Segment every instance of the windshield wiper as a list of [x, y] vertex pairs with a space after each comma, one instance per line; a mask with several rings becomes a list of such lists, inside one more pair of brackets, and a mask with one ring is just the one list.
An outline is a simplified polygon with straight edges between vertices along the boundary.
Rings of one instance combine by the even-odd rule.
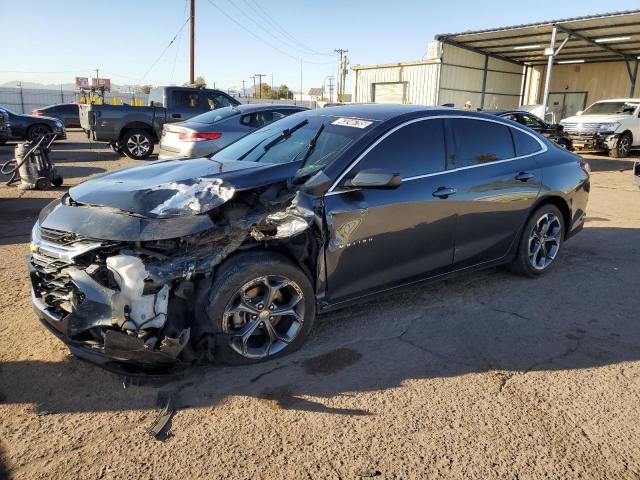
[[[325, 126], [323, 122], [318, 129], [314, 136], [309, 142], [308, 146], [302, 159], [302, 163], [299, 169], [300, 170], [305, 167], [307, 161], [315, 149], [317, 141], [319, 137], [323, 131]], [[292, 162], [303, 152], [301, 151], [293, 158]]]
[[284, 130], [275, 138], [271, 141], [265, 144], [263, 148], [265, 152], [267, 151], [282, 140], [290, 137], [294, 132], [308, 123], [308, 120], [304, 120], [292, 127]]

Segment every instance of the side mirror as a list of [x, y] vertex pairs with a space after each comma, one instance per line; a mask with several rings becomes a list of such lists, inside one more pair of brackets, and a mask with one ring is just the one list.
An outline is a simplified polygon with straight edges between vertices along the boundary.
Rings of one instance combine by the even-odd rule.
[[576, 112], [577, 117], [578, 116], [581, 116], [583, 114], [583, 110], [580, 110]]
[[367, 169], [359, 172], [351, 179], [347, 180], [344, 185], [347, 187], [366, 188], [390, 189], [394, 189], [401, 185], [402, 179], [400, 175], [396, 173], [392, 173], [381, 169]]

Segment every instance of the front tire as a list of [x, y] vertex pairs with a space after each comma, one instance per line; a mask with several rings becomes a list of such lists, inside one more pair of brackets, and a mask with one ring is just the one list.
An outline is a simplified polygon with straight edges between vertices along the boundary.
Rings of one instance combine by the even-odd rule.
[[309, 335], [315, 320], [315, 293], [310, 281], [303, 271], [285, 257], [269, 252], [246, 252], [230, 258], [218, 268], [210, 290], [206, 295], [205, 305], [198, 307], [204, 310], [204, 321], [209, 322], [216, 336], [216, 359], [223, 363], [235, 365], [256, 363], [285, 355], [298, 349]]
[[128, 157], [135, 160], [142, 160], [148, 158], [153, 153], [154, 143], [153, 137], [149, 131], [138, 129], [126, 131], [119, 142], [123, 153]]
[[545, 204], [534, 211], [527, 223], [520, 238], [516, 257], [510, 267], [513, 272], [529, 277], [537, 277], [547, 272], [554, 264], [563, 242], [565, 227], [562, 214], [558, 208], [551, 204]]
[[615, 158], [624, 158], [628, 156], [630, 152], [632, 142], [632, 138], [629, 133], [625, 133], [616, 139], [614, 146], [608, 153], [610, 157]]

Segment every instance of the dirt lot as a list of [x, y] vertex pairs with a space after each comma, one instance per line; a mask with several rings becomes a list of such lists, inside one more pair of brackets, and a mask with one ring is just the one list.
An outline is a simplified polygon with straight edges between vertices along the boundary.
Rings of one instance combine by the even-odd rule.
[[[631, 162], [591, 156], [592, 189], [586, 230], [566, 244], [556, 267], [544, 279], [528, 280], [497, 269], [385, 296], [375, 302], [325, 315], [307, 345], [293, 356], [251, 367], [194, 369], [186, 378], [163, 386], [124, 386], [121, 378], [69, 356], [65, 347], [39, 325], [31, 310], [24, 256], [28, 253], [28, 234], [40, 208], [62, 191], [28, 192], [0, 186], [0, 478], [254, 478], [357, 478], [376, 475], [380, 478], [640, 478], [640, 295], [640, 191], [631, 184]], [[55, 159], [68, 185], [131, 162], [120, 158], [100, 144], [90, 145], [76, 132], [55, 147]], [[158, 414], [157, 397], [173, 394], [179, 409], [173, 419], [169, 436], [162, 442], [144, 434]], [[12, 146], [0, 147], [0, 163], [11, 157]]]

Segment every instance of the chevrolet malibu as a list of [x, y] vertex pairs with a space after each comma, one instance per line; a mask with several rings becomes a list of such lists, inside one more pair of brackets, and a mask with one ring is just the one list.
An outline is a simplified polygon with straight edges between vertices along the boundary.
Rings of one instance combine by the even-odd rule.
[[482, 113], [404, 105], [348, 105], [303, 112], [278, 121], [243, 138], [210, 157], [161, 161], [111, 172], [74, 187], [43, 210], [33, 229], [29, 264], [34, 310], [47, 328], [66, 343], [73, 354], [109, 367], [148, 371], [212, 360], [235, 364], [268, 360], [298, 349], [310, 333], [318, 313], [367, 299], [391, 289], [502, 264], [527, 277], [539, 277], [555, 265], [565, 242], [583, 227], [589, 190], [589, 167], [581, 158], [514, 122]]

